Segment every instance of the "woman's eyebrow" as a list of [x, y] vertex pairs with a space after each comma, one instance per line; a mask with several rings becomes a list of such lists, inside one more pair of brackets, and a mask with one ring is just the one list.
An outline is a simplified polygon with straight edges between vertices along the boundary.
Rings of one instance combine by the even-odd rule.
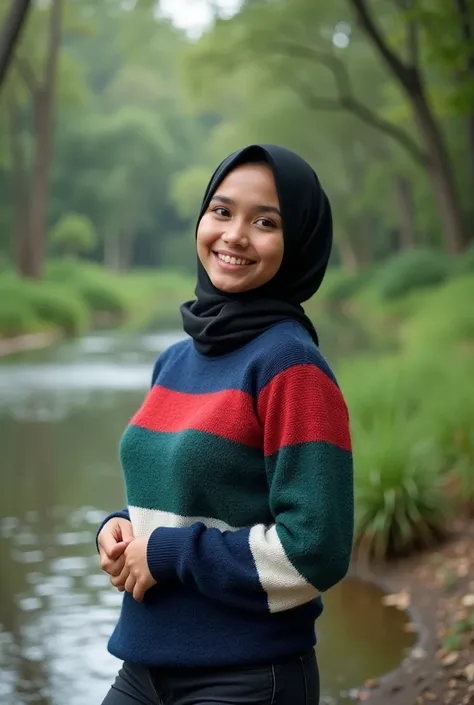
[[[281, 217], [281, 213], [277, 207], [270, 205], [262, 204], [264, 205], [256, 205], [252, 207], [253, 211], [261, 213], [261, 212], [268, 213], [274, 213]], [[235, 206], [236, 202], [232, 199], [228, 197], [219, 194], [215, 194], [211, 200], [214, 201], [218, 201], [227, 205]]]

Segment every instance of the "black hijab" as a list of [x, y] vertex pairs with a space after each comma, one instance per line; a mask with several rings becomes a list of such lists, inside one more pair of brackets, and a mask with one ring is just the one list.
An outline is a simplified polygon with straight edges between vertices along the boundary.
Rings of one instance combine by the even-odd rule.
[[219, 185], [231, 171], [244, 163], [266, 162], [273, 171], [282, 219], [284, 243], [283, 261], [276, 275], [261, 287], [243, 293], [229, 294], [214, 287], [202, 264], [198, 259], [198, 280], [195, 292], [197, 300], [181, 305], [184, 330], [192, 337], [199, 352], [210, 355], [217, 355], [232, 351], [249, 342], [270, 327], [281, 321], [291, 319], [300, 323], [308, 330], [317, 344], [319, 337], [301, 305], [317, 291], [324, 277], [332, 246], [332, 218], [330, 204], [316, 174], [306, 161], [288, 149], [274, 145], [252, 145], [230, 155], [218, 166], [207, 187], [198, 219], [199, 223]]

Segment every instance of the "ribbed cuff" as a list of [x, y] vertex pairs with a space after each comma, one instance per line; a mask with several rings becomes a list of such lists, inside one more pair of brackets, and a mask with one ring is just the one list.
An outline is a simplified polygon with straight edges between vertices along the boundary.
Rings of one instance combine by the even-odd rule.
[[186, 527], [176, 528], [159, 527], [154, 530], [150, 536], [147, 547], [147, 561], [150, 572], [155, 580], [160, 583], [169, 582], [176, 579], [176, 565], [178, 560], [182, 555], [185, 543], [188, 538], [189, 531]]
[[130, 521], [130, 518], [128, 510], [121, 510], [108, 515], [104, 519], [100, 525], [97, 531], [96, 536], [96, 546], [97, 552], [99, 552], [98, 541], [98, 537], [102, 529], [106, 523], [110, 520], [114, 518], [122, 518]]

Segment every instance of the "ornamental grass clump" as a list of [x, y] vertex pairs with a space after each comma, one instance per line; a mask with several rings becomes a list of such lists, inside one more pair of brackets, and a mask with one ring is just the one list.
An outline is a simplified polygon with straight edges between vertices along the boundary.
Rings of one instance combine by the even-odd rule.
[[422, 435], [418, 426], [410, 419], [401, 414], [390, 417], [383, 415], [374, 421], [370, 428], [364, 428], [356, 424], [353, 431], [355, 464], [356, 524], [355, 537], [356, 547], [374, 559], [386, 559], [412, 552], [436, 544], [445, 535], [449, 506], [446, 497], [437, 449], [434, 440]]
[[443, 463], [434, 427], [426, 423], [427, 406], [426, 395], [428, 390], [438, 388], [438, 393], [442, 392], [442, 379], [439, 360], [409, 359], [401, 356], [360, 360], [343, 366], [339, 377], [347, 399], [350, 413], [354, 452], [356, 515], [356, 546], [371, 557], [381, 559], [402, 555], [435, 544], [445, 535], [450, 506], [445, 490], [445, 479], [441, 471]]

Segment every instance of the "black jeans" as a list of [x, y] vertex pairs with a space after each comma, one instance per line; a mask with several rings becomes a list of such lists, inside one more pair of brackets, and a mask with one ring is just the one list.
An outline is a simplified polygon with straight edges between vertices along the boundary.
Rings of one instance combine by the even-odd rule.
[[194, 705], [319, 705], [319, 673], [314, 650], [306, 654], [289, 659], [285, 662], [261, 666], [212, 669], [171, 670], [165, 669], [148, 669], [134, 664], [124, 663], [115, 681], [102, 705]]

